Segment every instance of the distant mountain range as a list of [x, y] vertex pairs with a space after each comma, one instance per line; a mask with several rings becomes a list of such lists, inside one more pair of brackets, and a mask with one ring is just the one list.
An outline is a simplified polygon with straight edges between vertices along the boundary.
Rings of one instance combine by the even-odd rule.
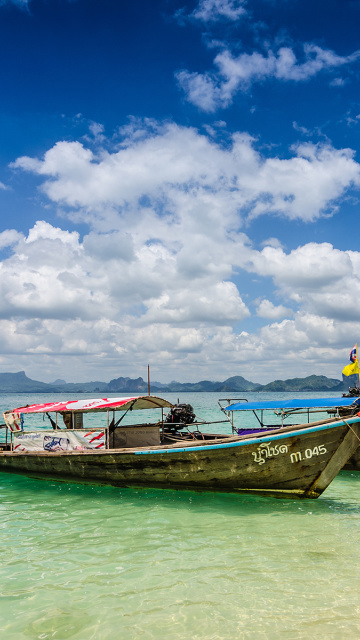
[[[317, 392], [322, 391], [341, 392], [349, 388], [349, 377], [345, 382], [336, 379], [332, 379], [322, 376], [312, 375], [304, 378], [296, 378], [284, 380], [279, 380], [263, 385], [249, 381], [241, 376], [233, 376], [222, 382], [202, 381], [195, 383], [180, 383], [174, 381], [168, 384], [164, 384], [156, 382], [151, 383], [151, 394], [171, 392], [265, 392]], [[59, 379], [52, 383], [46, 383], [33, 380], [27, 377], [24, 371], [14, 373], [0, 373], [0, 392], [5, 393], [102, 393], [121, 393], [148, 394], [148, 385], [141, 377], [134, 379], [127, 377], [121, 377], [114, 379], [107, 383], [98, 381], [78, 383], [67, 383], [63, 380]]]

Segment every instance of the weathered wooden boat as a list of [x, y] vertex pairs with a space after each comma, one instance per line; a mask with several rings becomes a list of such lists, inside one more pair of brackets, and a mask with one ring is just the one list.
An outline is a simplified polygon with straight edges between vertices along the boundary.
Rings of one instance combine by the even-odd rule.
[[[308, 424], [313, 421], [315, 415], [324, 417], [326, 414], [340, 418], [354, 416], [360, 411], [360, 398], [341, 396], [343, 397], [312, 398], [255, 402], [249, 402], [243, 399], [227, 408], [231, 415], [232, 431], [240, 435], [250, 435], [266, 430], [273, 430], [287, 425], [301, 422], [305, 413]], [[254, 427], [235, 427], [234, 420], [234, 413], [252, 412], [256, 420]], [[360, 471], [360, 438], [359, 445], [344, 466], [344, 470]], [[221, 401], [219, 401], [220, 407], [224, 411]]]
[[[168, 401], [152, 396], [85, 400], [40, 404], [22, 407], [4, 413], [8, 438], [0, 457], [0, 471], [60, 480], [126, 486], [240, 492], [287, 497], [316, 498], [325, 490], [358, 446], [360, 433], [360, 419], [358, 415], [341, 418], [337, 416], [312, 423], [284, 426], [252, 435], [225, 434], [204, 434], [196, 430], [187, 432], [191, 439], [181, 436], [174, 441], [164, 418], [164, 410], [172, 407]], [[122, 420], [125, 415], [133, 419], [133, 410], [160, 409], [161, 415], [157, 423], [138, 422], [124, 426]], [[25, 428], [24, 417], [36, 420], [42, 415], [51, 418], [52, 429], [37, 424], [35, 428]], [[224, 408], [227, 415], [237, 409], [230, 405]]]

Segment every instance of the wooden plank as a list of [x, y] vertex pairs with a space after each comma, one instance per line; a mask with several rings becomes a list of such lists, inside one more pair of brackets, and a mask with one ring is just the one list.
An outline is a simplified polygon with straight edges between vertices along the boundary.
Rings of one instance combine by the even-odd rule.
[[348, 426], [348, 431], [339, 447], [337, 449], [325, 468], [310, 488], [310, 491], [323, 491], [331, 482], [343, 467], [344, 465], [357, 448], [359, 443], [360, 429], [360, 423], [352, 423], [350, 429]]

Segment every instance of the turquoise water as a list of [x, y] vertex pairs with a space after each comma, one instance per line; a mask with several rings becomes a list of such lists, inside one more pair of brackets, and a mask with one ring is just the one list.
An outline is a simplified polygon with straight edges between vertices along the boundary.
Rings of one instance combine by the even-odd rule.
[[[360, 638], [360, 473], [342, 472], [318, 500], [297, 501], [226, 494], [125, 489], [53, 482], [0, 474], [0, 637], [9, 640], [55, 639], [60, 640], [97, 640], [114, 639], [175, 640], [291, 639]], [[214, 394], [184, 394], [179, 401], [190, 401], [198, 412], [206, 407], [207, 417], [220, 418]], [[53, 400], [48, 397], [1, 396], [2, 408], [11, 408], [39, 400]]]

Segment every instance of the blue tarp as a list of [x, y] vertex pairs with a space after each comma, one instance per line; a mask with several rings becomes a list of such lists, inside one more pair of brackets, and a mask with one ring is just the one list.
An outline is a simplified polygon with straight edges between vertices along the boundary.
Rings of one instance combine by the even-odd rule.
[[226, 411], [245, 410], [286, 409], [328, 408], [345, 407], [349, 407], [353, 405], [360, 408], [360, 398], [353, 398], [337, 397], [335, 398], [315, 398], [299, 399], [258, 402], [241, 402], [230, 405], [225, 408]]

